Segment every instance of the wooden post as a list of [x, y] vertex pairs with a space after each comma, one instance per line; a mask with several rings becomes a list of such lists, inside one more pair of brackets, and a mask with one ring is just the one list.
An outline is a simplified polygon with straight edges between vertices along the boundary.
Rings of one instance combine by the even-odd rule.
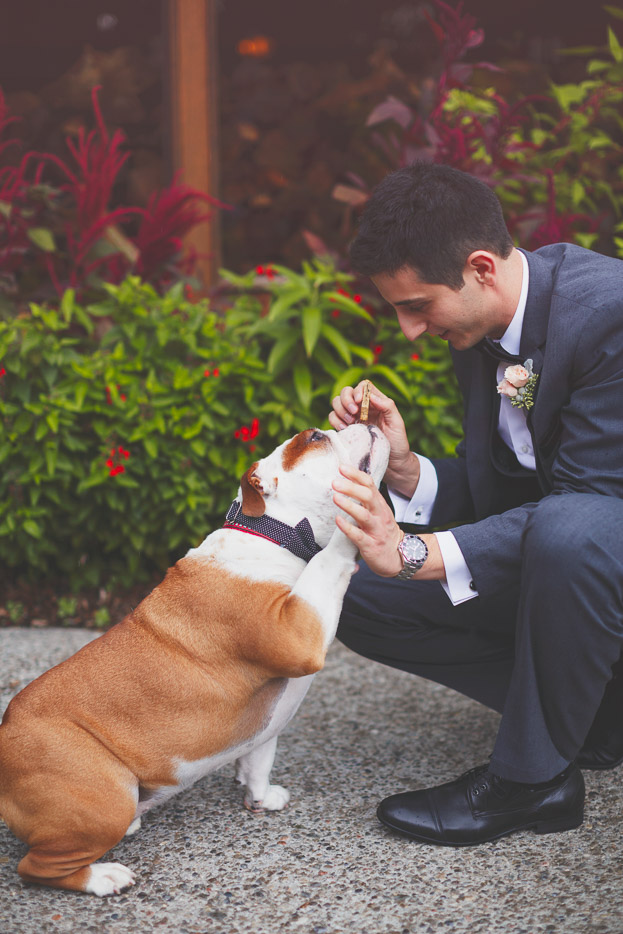
[[[218, 159], [216, 102], [217, 98], [217, 73], [216, 0], [166, 0], [168, 25], [170, 140], [172, 169], [182, 171], [182, 181], [218, 198]], [[189, 234], [187, 241], [202, 255], [196, 270], [206, 287], [214, 283], [220, 262], [219, 216], [215, 209], [214, 220], [197, 228]]]

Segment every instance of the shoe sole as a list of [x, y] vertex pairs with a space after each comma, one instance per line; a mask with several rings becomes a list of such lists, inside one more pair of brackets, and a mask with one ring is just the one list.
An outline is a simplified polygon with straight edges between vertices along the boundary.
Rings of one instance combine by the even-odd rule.
[[578, 760], [575, 762], [582, 771], [588, 770], [593, 771], [605, 771], [614, 769], [623, 764], [623, 755], [619, 759], [614, 762], [608, 764], [602, 765], [585, 765]]
[[450, 841], [434, 839], [406, 830], [377, 815], [380, 822], [385, 826], [401, 834], [417, 841], [434, 845], [461, 847], [476, 846], [480, 844], [493, 841], [517, 832], [532, 830], [538, 834], [542, 834], [565, 831], [575, 829], [581, 826], [584, 818], [583, 810], [578, 814], [552, 820], [542, 820], [529, 824], [517, 826], [496, 834], [471, 841]]

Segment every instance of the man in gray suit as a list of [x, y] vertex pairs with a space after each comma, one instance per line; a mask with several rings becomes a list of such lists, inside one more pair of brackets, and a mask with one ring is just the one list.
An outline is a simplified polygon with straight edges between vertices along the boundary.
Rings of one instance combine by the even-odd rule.
[[[345, 468], [335, 485], [335, 500], [356, 524], [338, 518], [338, 524], [358, 546], [364, 561], [347, 594], [338, 637], [358, 653], [454, 688], [503, 713], [491, 760], [451, 782], [389, 797], [379, 804], [378, 817], [388, 826], [421, 841], [449, 845], [473, 845], [527, 828], [541, 833], [576, 828], [583, 820], [584, 784], [580, 768], [613, 768], [623, 760], [623, 678], [618, 675], [623, 635], [623, 263], [570, 244], [555, 244], [531, 253], [513, 248], [497, 197], [479, 180], [446, 166], [418, 163], [390, 174], [377, 188], [365, 208], [350, 254], [354, 269], [371, 277], [382, 296], [394, 306], [403, 333], [412, 342], [425, 332], [448, 340], [464, 402], [464, 436], [455, 459], [430, 460], [412, 452], [403, 421], [393, 401], [375, 388], [371, 395], [370, 418], [384, 430], [392, 446], [386, 481], [394, 512], [364, 473]], [[363, 384], [345, 389], [334, 401], [330, 421], [339, 430], [359, 418]], [[405, 535], [397, 522], [417, 526], [418, 535]]]

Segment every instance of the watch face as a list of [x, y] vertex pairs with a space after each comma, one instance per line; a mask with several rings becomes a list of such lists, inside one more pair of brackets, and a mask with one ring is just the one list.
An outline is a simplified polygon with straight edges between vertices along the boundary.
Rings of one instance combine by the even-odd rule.
[[410, 563], [414, 563], [422, 560], [425, 558], [427, 551], [425, 543], [418, 537], [414, 535], [405, 535], [401, 544], [400, 549], [406, 561]]

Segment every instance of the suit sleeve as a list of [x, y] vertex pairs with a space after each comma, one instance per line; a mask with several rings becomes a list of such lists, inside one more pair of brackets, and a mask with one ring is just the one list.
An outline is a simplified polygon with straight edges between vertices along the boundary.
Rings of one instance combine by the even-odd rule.
[[[548, 496], [588, 493], [623, 498], [623, 432], [621, 411], [623, 407], [623, 313], [620, 307], [594, 310], [587, 316], [567, 365], [558, 369], [568, 381], [556, 421], [542, 443], [541, 455], [548, 460], [551, 487]], [[527, 520], [538, 504], [528, 503], [503, 513], [485, 518], [471, 525], [454, 528], [453, 533], [471, 571], [477, 591], [485, 597], [516, 582], [520, 572], [522, 539]], [[542, 384], [540, 392], [551, 391]], [[559, 387], [551, 386], [552, 393]]]

